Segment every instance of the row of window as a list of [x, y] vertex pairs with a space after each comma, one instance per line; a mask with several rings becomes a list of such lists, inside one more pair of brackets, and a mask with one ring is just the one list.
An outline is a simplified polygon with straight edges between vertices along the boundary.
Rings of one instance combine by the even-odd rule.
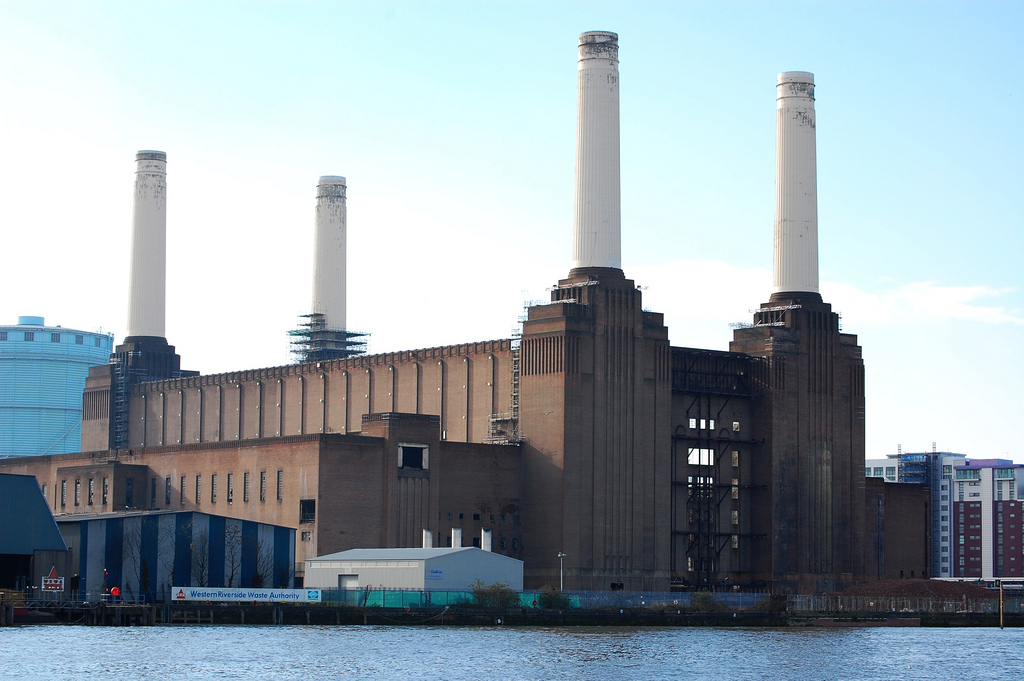
[[[688, 425], [690, 429], [713, 430], [715, 429], [715, 419], [708, 419], [688, 418]], [[740, 432], [740, 422], [736, 421], [732, 421], [732, 432]]]
[[[73, 503], [75, 507], [96, 505], [96, 479], [88, 477], [85, 481], [85, 496], [83, 500], [83, 480], [79, 478], [73, 481]], [[134, 478], [128, 477], [125, 481], [125, 507], [134, 508]], [[210, 474], [210, 503], [217, 503], [219, 492], [219, 474]], [[60, 480], [59, 507], [64, 508], [68, 507], [69, 480]], [[108, 505], [110, 486], [108, 477], [101, 477], [100, 506]], [[226, 501], [230, 504], [234, 502], [235, 484], [235, 477], [233, 473], [227, 473]], [[266, 501], [267, 487], [267, 471], [261, 471], [259, 475], [259, 498], [261, 502]], [[195, 499], [196, 504], [202, 503], [203, 485], [202, 474], [197, 474], [194, 479]], [[284, 470], [277, 470], [276, 501], [283, 501], [284, 477]], [[179, 502], [182, 506], [187, 503], [187, 476], [180, 476]], [[171, 506], [172, 489], [170, 477], [165, 477], [164, 482], [164, 506]], [[250, 502], [250, 473], [246, 471], [243, 475], [243, 502]], [[157, 505], [157, 478], [152, 478], [150, 488], [150, 500], [152, 508]], [[47, 498], [47, 487], [44, 483], [41, 489], [43, 496]]]
[[[472, 516], [473, 521], [480, 522], [482, 519], [482, 514], [478, 513], [473, 513]], [[489, 521], [494, 524], [499, 516], [495, 514], [489, 514]], [[504, 523], [508, 521], [509, 516], [506, 514], [500, 514], [500, 522]], [[450, 511], [446, 513], [449, 521], [454, 520], [456, 514]], [[516, 524], [519, 522], [519, 518], [518, 514], [513, 514], [511, 517], [511, 521]], [[457, 515], [459, 520], [461, 521], [465, 519], [465, 514], [460, 511]], [[438, 516], [438, 520], [441, 521], [441, 514], [439, 511]]]
[[[94, 506], [96, 501], [96, 480], [88, 477], [86, 485], [86, 491], [85, 504], [83, 504], [83, 487], [81, 479], [74, 479], [73, 484], [73, 506], [78, 507], [83, 505]], [[59, 503], [60, 508], [66, 508], [68, 504], [68, 480], [62, 480], [60, 484]], [[101, 490], [100, 505], [107, 506], [109, 495], [109, 477], [103, 477], [101, 481]], [[47, 494], [47, 485], [43, 484], [41, 488], [43, 497], [48, 499]]]
[[[32, 331], [26, 331], [22, 333], [24, 341], [32, 342], [36, 341], [36, 332]], [[60, 343], [63, 335], [59, 332], [50, 332], [50, 341], [54, 343]], [[13, 340], [9, 331], [0, 331], [0, 341], [4, 341]], [[84, 334], [75, 334], [75, 344], [80, 345], [84, 345]], [[95, 347], [101, 347], [101, 337], [94, 337], [94, 341]], [[44, 332], [38, 335], [45, 336]]]
[[[217, 503], [220, 495], [220, 478], [218, 473], [210, 474], [210, 492], [209, 499], [210, 503]], [[235, 499], [235, 473], [227, 473], [225, 495], [227, 504], [233, 504]], [[267, 471], [260, 471], [258, 483], [259, 501], [265, 502], [267, 498], [268, 476]], [[242, 482], [242, 503], [249, 503], [251, 496], [251, 472], [244, 472]], [[203, 477], [200, 473], [194, 476], [194, 499], [196, 504], [202, 503], [203, 493]], [[276, 479], [276, 501], [283, 501], [284, 481], [284, 471], [278, 469]], [[187, 493], [188, 483], [187, 476], [182, 475], [180, 479], [179, 492], [180, 497], [179, 502], [182, 506], [187, 503]], [[164, 483], [164, 505], [171, 505], [171, 477], [166, 477]], [[156, 478], [152, 478], [151, 483], [151, 494], [153, 502], [156, 506]]]

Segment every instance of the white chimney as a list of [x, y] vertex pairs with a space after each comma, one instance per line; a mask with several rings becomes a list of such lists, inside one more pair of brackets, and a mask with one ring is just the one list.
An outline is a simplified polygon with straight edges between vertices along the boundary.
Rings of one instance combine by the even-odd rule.
[[338, 176], [321, 176], [317, 188], [317, 202], [315, 224], [314, 267], [312, 312], [323, 314], [327, 330], [344, 330], [346, 326], [346, 241], [347, 237], [346, 178]]
[[422, 529], [422, 548], [432, 548], [433, 546], [432, 531], [428, 529]]
[[778, 75], [777, 92], [777, 136], [773, 292], [819, 292], [818, 266], [816, 182], [816, 145], [813, 74], [805, 72], [786, 72]]
[[137, 152], [136, 159], [137, 164], [134, 192], [134, 208], [129, 286], [129, 305], [127, 337], [147, 336], [165, 338], [166, 224], [166, 152], [145, 150]]
[[617, 34], [608, 32], [588, 32], [580, 35], [578, 70], [578, 93], [573, 268], [599, 267], [621, 269], [620, 206], [619, 76]]
[[492, 551], [492, 529], [482, 529], [481, 536], [481, 549], [488, 552]]
[[462, 528], [452, 528], [451, 534], [452, 538], [451, 546], [454, 548], [462, 547]]

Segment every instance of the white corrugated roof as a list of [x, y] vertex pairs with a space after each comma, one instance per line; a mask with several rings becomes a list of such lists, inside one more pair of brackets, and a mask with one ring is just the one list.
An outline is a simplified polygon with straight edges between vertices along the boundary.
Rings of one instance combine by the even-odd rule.
[[312, 562], [319, 561], [360, 560], [423, 560], [465, 551], [483, 551], [476, 547], [441, 547], [437, 548], [388, 548], [354, 549], [317, 557], [308, 560]]

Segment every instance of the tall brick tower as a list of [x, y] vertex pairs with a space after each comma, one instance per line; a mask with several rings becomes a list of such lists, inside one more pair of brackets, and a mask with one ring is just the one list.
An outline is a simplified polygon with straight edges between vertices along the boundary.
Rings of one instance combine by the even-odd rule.
[[814, 75], [804, 72], [780, 73], [777, 86], [777, 148], [774, 292], [755, 314], [753, 327], [736, 330], [730, 350], [765, 358], [768, 363], [764, 400], [759, 401], [755, 429], [764, 435], [764, 461], [756, 467], [757, 483], [768, 489], [770, 512], [759, 519], [760, 527], [770, 540], [770, 554], [760, 557], [755, 571], [767, 574], [779, 589], [797, 591], [833, 588], [862, 575], [864, 442], [864, 367], [856, 336], [840, 332], [838, 315], [823, 301], [818, 289]]
[[533, 586], [558, 584], [562, 567], [566, 589], [607, 589], [613, 584], [632, 589], [668, 589], [670, 520], [668, 516], [670, 405], [669, 341], [662, 315], [643, 311], [640, 290], [622, 274], [620, 256], [618, 57], [617, 35], [591, 31], [580, 36], [575, 220], [573, 269], [553, 290], [550, 304], [530, 307], [521, 340], [519, 429], [524, 441], [524, 503], [526, 583]]

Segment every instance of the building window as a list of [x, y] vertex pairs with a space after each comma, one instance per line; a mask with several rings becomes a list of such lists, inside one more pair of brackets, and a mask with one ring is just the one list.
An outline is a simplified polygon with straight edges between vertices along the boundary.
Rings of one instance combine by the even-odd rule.
[[424, 470], [428, 469], [428, 450], [426, 446], [418, 445], [403, 445], [399, 445], [399, 467], [417, 470]]
[[311, 531], [302, 531], [301, 534], [301, 540], [304, 541], [310, 541], [311, 539]]
[[736, 549], [740, 548], [739, 547], [739, 540], [738, 535], [734, 534], [732, 535], [731, 536], [731, 548]]
[[481, 515], [478, 513], [474, 513], [473, 516], [473, 520], [479, 522], [481, 519]]
[[740, 422], [735, 420], [732, 424], [732, 428], [733, 432], [740, 432]]
[[88, 478], [87, 500], [87, 504], [90, 506], [94, 505], [94, 497], [95, 487], [93, 478]]
[[125, 504], [129, 509], [134, 507], [134, 477], [127, 477], [125, 483]]
[[250, 472], [245, 472], [243, 476], [243, 501], [248, 503], [250, 496]]
[[233, 473], [227, 473], [227, 503], [232, 504], [233, 502]]
[[266, 494], [267, 478], [265, 471], [261, 471], [260, 476], [260, 484], [259, 493], [261, 502], [265, 502], [266, 498]]
[[696, 429], [697, 425], [697, 421], [696, 418], [689, 418], [689, 428], [692, 429]]
[[67, 497], [67, 484], [66, 480], [61, 480], [60, 503], [60, 507], [66, 507]]
[[6, 331], [0, 331], [0, 341], [7, 341], [8, 339], [8, 332]]
[[27, 341], [31, 342], [35, 340], [35, 336], [34, 332], [28, 331], [26, 331], [24, 335], [24, 340]]
[[101, 491], [102, 497], [102, 505], [105, 506], [108, 504], [109, 488], [109, 478], [105, 476], [102, 480], [102, 487]]
[[48, 485], [44, 484], [41, 487], [41, 491], [42, 495], [47, 501], [48, 503], [47, 494], [47, 486]]
[[165, 477], [165, 491], [164, 489], [165, 506], [169, 506], [171, 497], [171, 477]]
[[202, 492], [201, 475], [197, 474], [195, 480], [195, 503], [200, 505]]
[[283, 470], [277, 470], [277, 500], [282, 502], [283, 498], [284, 476]]
[[156, 497], [157, 491], [156, 487], [157, 479], [155, 478], [151, 478], [150, 501], [150, 506], [151, 508], [156, 506]]
[[51, 342], [56, 343], [60, 343], [61, 341], [61, 334], [58, 332], [54, 333], [51, 333]]
[[739, 452], [736, 450], [732, 450], [732, 467], [739, 467]]
[[303, 500], [300, 500], [300, 523], [311, 523], [315, 522], [315, 507], [316, 503], [314, 499], [307, 499]]
[[74, 506], [80, 506], [80, 499], [81, 483], [80, 479], [76, 479], [74, 485]]
[[180, 476], [180, 497], [179, 501], [180, 505], [184, 506], [187, 500], [186, 495], [186, 476]]
[[75, 337], [75, 344], [80, 345], [84, 345], [84, 336], [78, 333]]
[[217, 503], [218, 481], [218, 474], [211, 474], [211, 503]]
[[731, 514], [731, 524], [734, 525], [738, 525], [739, 523], [738, 511], [732, 511]]
[[99, 337], [95, 337], [94, 340], [95, 347], [101, 347], [101, 340]]

